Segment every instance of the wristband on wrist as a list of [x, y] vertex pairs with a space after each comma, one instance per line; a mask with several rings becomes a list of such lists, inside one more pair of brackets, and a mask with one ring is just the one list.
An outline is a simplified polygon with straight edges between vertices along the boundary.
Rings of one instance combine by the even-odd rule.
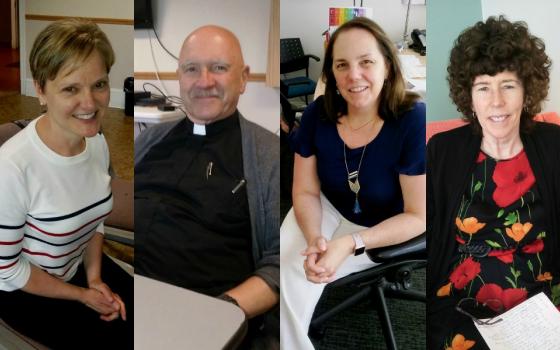
[[357, 256], [363, 254], [365, 251], [365, 245], [359, 233], [354, 233], [353, 232], [352, 237], [354, 241], [354, 255]]
[[217, 298], [235, 305], [236, 306], [240, 308], [240, 306], [237, 301], [237, 300], [232, 297], [229, 295], [225, 293], [222, 294], [217, 297]]

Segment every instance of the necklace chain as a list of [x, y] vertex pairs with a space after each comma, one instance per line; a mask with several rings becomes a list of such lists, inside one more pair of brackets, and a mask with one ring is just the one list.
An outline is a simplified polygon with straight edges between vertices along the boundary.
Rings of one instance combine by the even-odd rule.
[[348, 128], [352, 131], [354, 132], [359, 130], [363, 128], [374, 121], [374, 119], [371, 119], [371, 120], [360, 126], [356, 128], [354, 128], [351, 126], [349, 120], [347, 123]]
[[360, 190], [359, 178], [359, 174], [361, 167], [362, 161], [367, 147], [367, 143], [363, 148], [362, 153], [360, 159], [357, 170], [351, 173], [349, 171], [346, 154], [346, 146], [343, 141], [343, 148], [344, 160], [348, 178], [347, 179], [350, 189], [355, 195], [355, 202], [353, 212], [357, 214], [361, 213], [361, 209], [359, 205], [358, 199], [358, 195]]
[[[361, 166], [364, 154], [365, 154], [365, 150], [367, 146], [366, 144], [363, 148], [363, 150], [360, 159], [357, 171], [353, 172], [352, 173], [352, 174], [356, 173], [356, 179], [357, 181], [357, 176], [359, 173]], [[346, 168], [347, 173], [350, 180], [350, 174], [347, 162], [346, 151], [346, 146], [344, 142], [343, 143], [343, 148], [344, 160]]]

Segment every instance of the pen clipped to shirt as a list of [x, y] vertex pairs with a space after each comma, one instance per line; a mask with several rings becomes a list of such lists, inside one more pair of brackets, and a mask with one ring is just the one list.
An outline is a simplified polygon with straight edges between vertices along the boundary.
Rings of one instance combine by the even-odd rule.
[[231, 190], [232, 194], [235, 194], [239, 189], [245, 185], [246, 181], [247, 180], [243, 179]]
[[207, 166], [206, 171], [206, 180], [208, 180], [209, 176], [213, 175], [212, 174], [213, 162], [212, 163], [211, 160]]

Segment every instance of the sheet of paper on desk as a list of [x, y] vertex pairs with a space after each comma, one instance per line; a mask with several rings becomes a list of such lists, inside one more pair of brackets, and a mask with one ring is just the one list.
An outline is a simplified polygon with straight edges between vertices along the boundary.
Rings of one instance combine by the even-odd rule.
[[416, 56], [412, 55], [403, 54], [398, 56], [404, 71], [405, 76], [410, 79], [426, 79], [426, 68], [420, 61]]
[[556, 350], [560, 348], [560, 313], [544, 293], [542, 292], [536, 295], [499, 316], [503, 320], [492, 325], [475, 325], [491, 350], [526, 350], [530, 349], [547, 350]]

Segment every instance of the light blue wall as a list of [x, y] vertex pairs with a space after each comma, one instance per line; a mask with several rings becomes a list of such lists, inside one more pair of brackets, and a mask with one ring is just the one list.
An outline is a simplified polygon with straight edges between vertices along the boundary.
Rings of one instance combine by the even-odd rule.
[[449, 54], [454, 41], [461, 32], [478, 21], [482, 20], [481, 0], [427, 0], [427, 9], [427, 121], [451, 119], [458, 117], [459, 113], [449, 97], [449, 89], [446, 79]]

